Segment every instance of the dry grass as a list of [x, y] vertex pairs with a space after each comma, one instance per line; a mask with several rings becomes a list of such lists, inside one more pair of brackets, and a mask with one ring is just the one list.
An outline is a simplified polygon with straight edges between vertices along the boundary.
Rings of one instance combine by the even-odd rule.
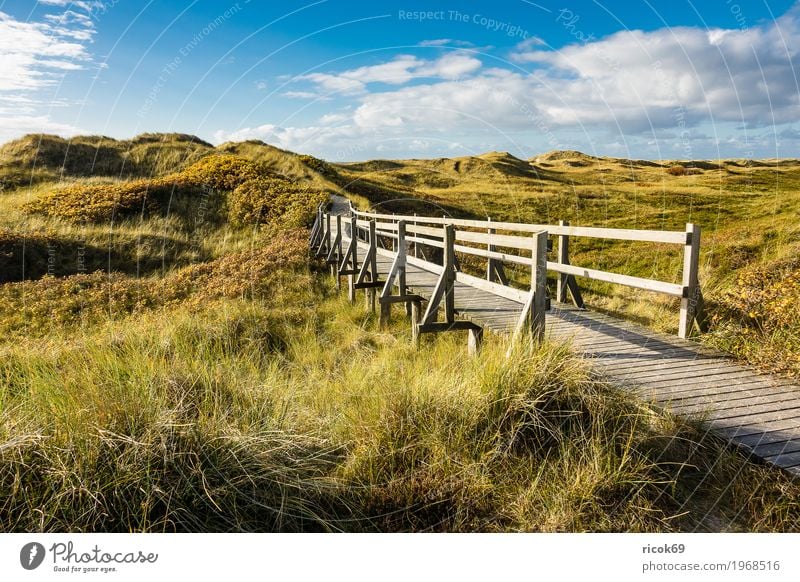
[[299, 287], [277, 287], [263, 300], [207, 300], [200, 310], [172, 307], [167, 318], [157, 310], [85, 328], [60, 341], [34, 340], [4, 346], [0, 367], [0, 484], [0, 530], [18, 531], [793, 531], [800, 522], [798, 484], [771, 469], [754, 466], [691, 424], [653, 410], [600, 381], [563, 346], [519, 347], [509, 360], [504, 343], [492, 337], [478, 358], [463, 360], [463, 336], [427, 338], [424, 352], [412, 349], [406, 323], [398, 321], [390, 331], [378, 331], [376, 319], [331, 293], [326, 281]]
[[[78, 180], [60, 172], [77, 189], [66, 207], [91, 209], [103, 192], [135, 192], [169, 178], [186, 196], [143, 197], [159, 210], [118, 216], [117, 196], [111, 196], [114, 220], [76, 221], [66, 213], [29, 214], [23, 208], [65, 186], [48, 183], [8, 190], [0, 198], [0, 263], [24, 266], [29, 277], [43, 275], [55, 248], [59, 276], [0, 284], [0, 531], [795, 531], [800, 520], [799, 485], [774, 469], [753, 465], [690, 422], [658, 412], [601, 381], [564, 346], [520, 344], [510, 359], [502, 339], [489, 336], [479, 357], [465, 360], [462, 333], [423, 338], [425, 350], [412, 349], [407, 323], [398, 318], [389, 330], [380, 330], [374, 317], [332, 293], [331, 282], [308, 263], [306, 230], [279, 230], [270, 222], [304, 222], [326, 188], [336, 184], [369, 197], [406, 195], [408, 209], [440, 200], [473, 216], [486, 200], [501, 210], [492, 217], [549, 216], [573, 208], [596, 220], [619, 226], [632, 217], [630, 203], [650, 222], [658, 204], [631, 186], [619, 172], [609, 176], [617, 194], [597, 197], [571, 179], [599, 163], [570, 151], [529, 164], [500, 154], [432, 162], [382, 162], [340, 168], [254, 142], [224, 145], [182, 165], [136, 177], [86, 173]], [[765, 237], [759, 220], [718, 229], [703, 266], [726, 264], [717, 297], [725, 297], [724, 281], [767, 256], [787, 258], [794, 242], [781, 208], [773, 214], [776, 235]], [[576, 246], [576, 258], [668, 277], [678, 262], [656, 246], [636, 255], [611, 246]], [[638, 299], [599, 288], [591, 299], [618, 309], [636, 309]], [[671, 186], [691, 201], [698, 176], [682, 176]], [[105, 255], [104, 272], [73, 275], [78, 251], [82, 268]], [[152, 153], [166, 144], [162, 135], [132, 140]], [[737, 205], [766, 204], [765, 198], [743, 192], [732, 197]], [[221, 192], [215, 201], [189, 190], [203, 183]], [[714, 215], [714, 203], [695, 200], [693, 210], [703, 217]], [[664, 179], [664, 168], [641, 164], [648, 179]], [[144, 153], [139, 167], [157, 167], [156, 157]], [[177, 156], [184, 138], [176, 135], [168, 145]], [[736, 165], [736, 172], [774, 171]], [[104, 139], [83, 139], [96, 150]], [[784, 323], [761, 318], [762, 328]], [[716, 195], [706, 183], [702, 196]]]
[[[416, 212], [427, 215], [446, 215], [545, 224], [566, 220], [574, 225], [683, 231], [688, 221], [702, 226], [700, 279], [715, 327], [707, 339], [718, 346], [727, 346], [743, 359], [761, 365], [774, 361], [773, 370], [800, 375], [797, 328], [794, 322], [780, 332], [740, 325], [741, 320], [724, 307], [730, 294], [739, 288], [739, 276], [753, 269], [774, 275], [769, 278], [777, 283], [787, 274], [782, 266], [800, 253], [800, 230], [796, 218], [800, 212], [800, 160], [763, 161], [733, 160], [682, 162], [656, 162], [593, 157], [577, 152], [554, 152], [525, 161], [495, 151], [481, 156], [451, 159], [382, 161], [337, 165], [341, 182], [348, 191], [357, 193], [354, 202], [396, 212]], [[578, 238], [571, 240], [571, 262], [576, 265], [678, 283], [682, 266], [682, 249], [669, 245]], [[583, 279], [579, 281], [589, 306], [639, 321], [666, 333], [677, 333], [678, 302], [658, 295]], [[788, 283], [777, 288], [776, 303], [792, 301], [792, 296], [781, 291]], [[526, 273], [512, 270], [523, 285]]]

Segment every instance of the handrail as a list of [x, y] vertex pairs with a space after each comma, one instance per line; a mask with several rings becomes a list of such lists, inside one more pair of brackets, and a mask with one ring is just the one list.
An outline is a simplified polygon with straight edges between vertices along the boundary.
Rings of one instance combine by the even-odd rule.
[[369, 219], [394, 221], [402, 219], [419, 224], [451, 225], [472, 228], [503, 230], [531, 233], [547, 230], [551, 235], [599, 238], [645, 242], [652, 242], [684, 245], [687, 241], [687, 235], [685, 231], [668, 231], [625, 229], [598, 227], [579, 227], [506, 222], [486, 221], [466, 219], [444, 218], [382, 214], [352, 210], [357, 216]]
[[[583, 308], [583, 301], [575, 277], [621, 285], [681, 298], [681, 310], [679, 324], [679, 337], [687, 337], [702, 308], [702, 297], [697, 276], [699, 257], [700, 227], [688, 223], [685, 231], [663, 231], [570, 226], [562, 221], [559, 225], [543, 225], [520, 223], [387, 214], [358, 211], [350, 206], [356, 230], [366, 232], [371, 229], [377, 238], [392, 239], [394, 245], [411, 243], [478, 256], [488, 260], [487, 280], [497, 279], [497, 271], [502, 272], [502, 263], [512, 263], [530, 266], [533, 258], [497, 249], [536, 250], [538, 242], [529, 234], [545, 232], [558, 238], [558, 261], [546, 261], [546, 269], [559, 274], [557, 296], [558, 301], [565, 301], [569, 290], [576, 305]], [[587, 237], [684, 245], [683, 271], [681, 284], [570, 265], [568, 253], [570, 237]], [[322, 213], [317, 221], [324, 226], [315, 237], [327, 236], [330, 241], [330, 233], [325, 232], [324, 224], [330, 224], [330, 219]], [[452, 240], [447, 244], [444, 231], [451, 227]], [[513, 234], [497, 234], [497, 231], [528, 234], [524, 236]], [[482, 247], [454, 244], [458, 241]], [[399, 231], [399, 221], [403, 222], [402, 237]], [[465, 229], [482, 229], [482, 233]], [[507, 283], [504, 273], [500, 281]]]

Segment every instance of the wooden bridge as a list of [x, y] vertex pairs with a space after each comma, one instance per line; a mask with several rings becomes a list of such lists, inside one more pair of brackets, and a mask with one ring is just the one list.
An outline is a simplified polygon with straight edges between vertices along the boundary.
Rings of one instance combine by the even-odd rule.
[[[609, 379], [675, 414], [700, 417], [709, 429], [756, 458], [800, 476], [800, 386], [760, 373], [687, 339], [695, 326], [702, 327], [702, 296], [697, 276], [700, 241], [700, 227], [689, 224], [684, 232], [572, 227], [563, 222], [555, 226], [358, 212], [340, 199], [329, 212], [319, 209], [310, 240], [313, 252], [328, 262], [340, 288], [342, 278], [347, 277], [350, 300], [354, 302], [357, 290], [364, 290], [373, 312], [379, 303], [382, 324], [389, 320], [393, 304], [403, 304], [411, 320], [412, 340], [418, 343], [420, 334], [467, 330], [470, 354], [479, 349], [485, 329], [514, 337], [551, 338], [569, 341]], [[574, 236], [672, 244], [684, 248], [682, 283], [676, 284], [571, 265], [568, 246]], [[639, 325], [586, 309], [577, 280], [584, 278], [621, 285], [681, 298], [677, 337], [660, 334]], [[530, 277], [530, 288], [521, 289], [510, 286], [505, 267], [509, 264], [523, 265]], [[462, 272], [459, 262], [476, 256], [486, 264], [485, 278]], [[552, 300], [547, 296], [546, 272], [556, 273], [556, 293]], [[556, 260], [548, 261], [548, 250]], [[553, 253], [551, 237], [557, 242]]]

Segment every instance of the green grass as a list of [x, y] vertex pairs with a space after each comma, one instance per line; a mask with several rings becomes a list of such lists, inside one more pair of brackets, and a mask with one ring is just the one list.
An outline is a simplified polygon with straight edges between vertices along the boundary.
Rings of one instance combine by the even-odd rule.
[[463, 337], [439, 336], [418, 352], [411, 347], [407, 324], [398, 319], [389, 331], [378, 331], [374, 317], [330, 292], [329, 282], [313, 276], [309, 286], [274, 292], [270, 301], [220, 300], [200, 313], [179, 308], [152, 312], [84, 330], [55, 346], [44, 340], [5, 348], [0, 369], [2, 417], [0, 528], [6, 531], [576, 531], [794, 530], [799, 522], [798, 485], [773, 470], [752, 465], [692, 424], [653, 410], [600, 381], [562, 345], [521, 348], [509, 360], [503, 342], [493, 337], [477, 359], [463, 360]]
[[[800, 377], [800, 349], [795, 328], [777, 336], [771, 332], [778, 321], [764, 329], [735, 314], [729, 293], [741, 287], [741, 280], [756, 272], [776, 282], [797, 275], [798, 264], [786, 269], [800, 253], [800, 230], [796, 218], [800, 211], [800, 160], [785, 160], [658, 163], [587, 156], [578, 152], [554, 152], [526, 161], [494, 151], [480, 156], [450, 159], [382, 161], [337, 165], [342, 185], [357, 194], [353, 202], [387, 211], [463, 217], [546, 224], [567, 220], [571, 225], [683, 231], [687, 222], [697, 223], [702, 229], [700, 279], [711, 319], [715, 324], [711, 334], [699, 338], [764, 368]], [[575, 238], [571, 242], [571, 264], [671, 282], [680, 283], [682, 248], [669, 245]], [[677, 333], [678, 301], [648, 292], [582, 279], [578, 280], [589, 306], [627, 317], [667, 333]], [[770, 354], [781, 353], [779, 360], [756, 356], [761, 349], [771, 345]], [[525, 285], [526, 271], [509, 269], [518, 282]], [[675, 167], [688, 168], [684, 174], [667, 171]], [[784, 290], [783, 300], [792, 301], [796, 298]]]
[[[648, 406], [607, 383], [564, 345], [521, 343], [508, 358], [505, 339], [489, 335], [479, 356], [467, 359], [463, 333], [423, 337], [423, 351], [412, 348], [408, 323], [397, 314], [385, 331], [360, 303], [352, 307], [307, 255], [307, 230], [276, 228], [276, 222], [302, 223], [319, 200], [313, 194], [344, 187], [354, 201], [405, 196], [402, 208], [451, 212], [474, 216], [492, 204], [493, 218], [554, 217], [573, 208], [615, 226], [631, 219], [631, 207], [650, 220], [683, 220], [682, 200], [705, 218], [714, 214], [713, 189], [694, 192], [696, 175], [669, 176], [676, 191], [693, 193], [656, 200], [657, 192], [640, 192], [621, 169], [604, 173], [615, 195], [589, 193], [590, 162], [572, 154], [531, 164], [495, 153], [471, 159], [331, 165], [254, 141], [211, 148], [186, 136], [145, 135], [102, 151], [100, 138], [79, 138], [76, 161], [59, 165], [66, 141], [53, 140], [38, 170], [25, 162], [34, 138], [4, 147], [5, 171], [41, 177], [7, 187], [0, 195], [0, 261], [5, 279], [0, 284], [0, 531], [796, 531], [800, 518], [800, 486], [778, 470], [750, 462], [699, 427], [700, 419], [682, 420]], [[782, 306], [774, 320], [728, 293], [737, 280], [772, 301], [754, 268], [781, 256], [787, 273], [795, 239], [781, 205], [771, 235], [758, 230], [765, 217], [742, 223], [715, 209], [729, 224], [704, 260], [704, 275], [718, 277], [719, 311], [727, 322], [750, 317], [757, 343], [794, 313]], [[30, 212], [30, 205], [73, 183], [80, 186], [69, 208], [82, 208], [81, 193], [97, 194], [130, 178], [159, 181], [177, 169], [158, 166], [163, 155], [204, 158], [198, 166], [187, 160], [181, 171], [214, 182], [214, 205], [190, 196], [172, 197], [166, 210], [82, 221], [80, 215]], [[616, 253], [621, 247], [577, 246], [576, 258], [666, 276], [680, 263], [655, 244], [640, 254]], [[641, 297], [599, 288], [590, 297], [599, 305], [623, 311], [636, 309]], [[298, 187], [269, 191], [229, 173], [229, 168], [259, 168], [250, 181], [277, 175]], [[135, 148], [141, 175], [115, 175], [118, 150]], [[673, 304], [654, 303], [641, 317], [654, 326], [672, 317]], [[768, 194], [735, 193], [735, 205], [769, 207]], [[254, 225], [231, 219], [232, 201], [242, 217], [257, 217]], [[104, 153], [93, 172], [81, 165], [100, 151]], [[771, 172], [774, 168], [734, 166], [735, 172]], [[786, 339], [777, 338], [774, 352], [785, 355]], [[782, 297], [789, 297], [796, 287], [783, 283]], [[664, 170], [644, 165], [653, 180]], [[712, 336], [720, 343], [737, 334]]]

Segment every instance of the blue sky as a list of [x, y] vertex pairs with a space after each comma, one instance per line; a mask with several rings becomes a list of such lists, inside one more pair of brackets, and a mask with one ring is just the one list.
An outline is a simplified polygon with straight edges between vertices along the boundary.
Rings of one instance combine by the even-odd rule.
[[498, 0], [491, 2], [347, 2], [336, 0], [301, 2], [189, 0], [179, 3], [145, 0], [0, 0], [0, 142], [37, 131], [67, 135], [90, 133], [125, 138], [147, 131], [174, 131], [194, 134], [213, 143], [254, 138], [285, 148], [334, 160], [455, 156], [500, 149], [525, 158], [554, 149], [576, 149], [599, 155], [656, 159], [739, 157], [800, 157], [800, 6], [789, 0], [737, 0], [613, 2]]

